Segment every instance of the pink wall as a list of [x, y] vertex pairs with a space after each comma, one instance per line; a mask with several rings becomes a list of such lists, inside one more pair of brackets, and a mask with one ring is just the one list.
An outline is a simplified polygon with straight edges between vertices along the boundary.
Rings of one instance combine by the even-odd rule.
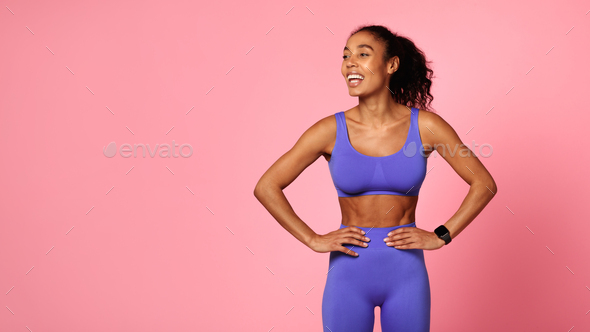
[[[481, 215], [446, 248], [425, 252], [432, 288], [432, 331], [590, 331], [590, 285], [588, 201], [590, 186], [585, 134], [588, 130], [590, 10], [586, 1], [516, 2], [371, 1], [367, 2], [215, 2], [23, 1], [5, 0], [0, 15], [1, 58], [0, 67], [0, 137], [3, 148], [0, 170], [0, 288], [3, 294], [0, 329], [4, 331], [257, 331], [321, 331], [321, 298], [328, 268], [328, 255], [314, 253], [279, 226], [252, 194], [255, 183], [266, 169], [295, 143], [304, 130], [321, 118], [356, 105], [358, 99], [350, 97], [340, 72], [342, 48], [351, 29], [363, 23], [383, 24], [413, 39], [433, 63], [435, 108], [456, 130], [464, 142], [493, 145], [493, 157], [481, 159], [496, 179], [500, 192]], [[313, 164], [284, 192], [298, 214], [319, 234], [337, 229], [341, 219], [336, 193], [323, 157]], [[417, 212], [417, 226], [431, 231], [455, 212], [469, 188], [440, 156], [431, 157]], [[172, 144], [192, 145], [191, 157], [105, 157], [102, 149], [110, 143]]]

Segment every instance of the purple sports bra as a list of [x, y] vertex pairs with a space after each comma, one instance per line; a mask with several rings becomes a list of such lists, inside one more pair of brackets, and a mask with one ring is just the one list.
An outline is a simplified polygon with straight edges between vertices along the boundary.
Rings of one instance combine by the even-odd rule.
[[379, 157], [375, 157], [362, 154], [353, 148], [350, 142], [345, 117], [343, 111], [334, 114], [337, 122], [337, 132], [335, 145], [328, 163], [331, 176], [339, 197], [350, 197], [368, 195], [387, 195], [418, 196], [422, 184], [426, 174], [427, 157], [423, 155], [423, 148], [418, 125], [418, 108], [412, 108], [411, 121], [406, 141], [401, 150], [391, 155]]

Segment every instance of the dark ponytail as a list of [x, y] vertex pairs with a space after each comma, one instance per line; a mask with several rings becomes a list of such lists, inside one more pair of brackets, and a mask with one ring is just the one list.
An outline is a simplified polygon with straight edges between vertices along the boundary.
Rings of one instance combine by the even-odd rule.
[[383, 43], [385, 51], [383, 55], [383, 59], [385, 63], [394, 56], [399, 56], [399, 66], [397, 71], [391, 76], [389, 86], [393, 98], [396, 102], [409, 107], [416, 107], [423, 110], [432, 111], [430, 107], [433, 97], [430, 93], [430, 88], [432, 84], [433, 72], [428, 66], [424, 53], [416, 47], [412, 40], [391, 32], [388, 28], [380, 25], [363, 26], [352, 32], [349, 37], [361, 31], [366, 31], [372, 34], [374, 38]]

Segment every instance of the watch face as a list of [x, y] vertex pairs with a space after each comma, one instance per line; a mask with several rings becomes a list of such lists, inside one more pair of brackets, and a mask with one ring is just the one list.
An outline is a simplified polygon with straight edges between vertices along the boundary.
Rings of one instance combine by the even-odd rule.
[[435, 229], [435, 234], [440, 237], [445, 235], [448, 234], [448, 230], [443, 226], [441, 225]]

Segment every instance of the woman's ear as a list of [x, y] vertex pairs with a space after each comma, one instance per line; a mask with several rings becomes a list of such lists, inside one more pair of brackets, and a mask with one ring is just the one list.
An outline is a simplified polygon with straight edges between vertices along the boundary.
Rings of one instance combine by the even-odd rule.
[[395, 56], [388, 60], [387, 66], [387, 70], [389, 74], [393, 74], [394, 73], [398, 70], [399, 66], [399, 57], [397, 56]]

